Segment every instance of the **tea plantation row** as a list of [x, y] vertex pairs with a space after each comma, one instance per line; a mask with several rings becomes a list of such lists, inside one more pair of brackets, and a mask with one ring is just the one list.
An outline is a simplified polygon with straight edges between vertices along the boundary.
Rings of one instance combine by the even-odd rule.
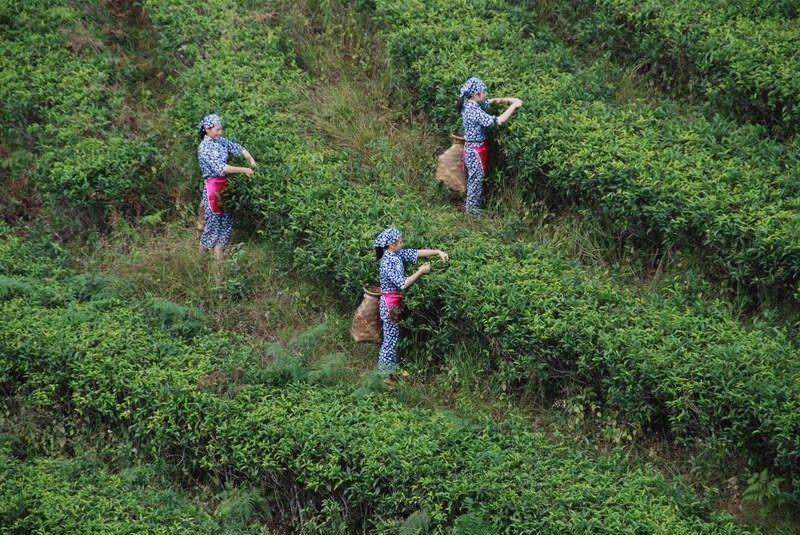
[[128, 468], [119, 473], [115, 473], [98, 461], [87, 456], [73, 459], [35, 459], [22, 462], [12, 457], [7, 449], [0, 447], [0, 525], [11, 533], [99, 533], [108, 534], [155, 533], [225, 533], [222, 527], [214, 521], [211, 515], [165, 485], [153, 467], [145, 465]]
[[[497, 424], [464, 420], [443, 412], [410, 409], [391, 398], [328, 380], [331, 374], [301, 368], [302, 355], [279, 349], [249, 347], [237, 338], [186, 326], [191, 310], [165, 320], [165, 303], [129, 305], [130, 299], [110, 281], [87, 276], [74, 276], [64, 269], [32, 268], [33, 259], [19, 240], [6, 238], [2, 243], [0, 265], [7, 274], [0, 286], [0, 384], [6, 394], [18, 396], [32, 407], [61, 408], [89, 429], [107, 429], [123, 440], [131, 441], [142, 455], [163, 460], [188, 476], [222, 482], [243, 482], [262, 489], [276, 510], [305, 507], [304, 515], [316, 517], [323, 533], [327, 524], [342, 520], [352, 528], [386, 529], [413, 514], [425, 515], [432, 528], [448, 526], [519, 533], [585, 532], [738, 533], [728, 516], [713, 511], [708, 498], [698, 497], [680, 482], [669, 482], [652, 471], [627, 468], [621, 457], [592, 458], [530, 431], [523, 420]], [[69, 499], [53, 490], [35, 499], [24, 491], [50, 486], [43, 473], [19, 473], [0, 487], [0, 493], [18, 489], [32, 499], [24, 515], [17, 498], [6, 502], [0, 510], [21, 522], [47, 523], [55, 513], [41, 508], [83, 506], [99, 516], [105, 506], [124, 509], [137, 506], [123, 495], [112, 497], [107, 492], [120, 486], [116, 478], [106, 478], [112, 486], [88, 502], [80, 488]], [[143, 525], [154, 521], [154, 510], [139, 518]], [[65, 474], [65, 484], [76, 486], [83, 482]]]
[[615, 223], [614, 228], [666, 247], [697, 247], [707, 259], [711, 270], [745, 287], [784, 291], [787, 286], [795, 288], [800, 266], [800, 143], [785, 144], [766, 138], [762, 127], [738, 125], [720, 116], [707, 117], [679, 103], [662, 101], [658, 104], [617, 105], [616, 100], [618, 67], [603, 59], [583, 64], [536, 16], [504, 0], [481, 2], [469, 0], [420, 1], [378, 0], [376, 16], [384, 25], [390, 56], [404, 83], [418, 91], [420, 104], [446, 130], [456, 129], [458, 120], [454, 102], [460, 84], [472, 74], [486, 78], [494, 95], [516, 95], [527, 103], [499, 137], [507, 168], [513, 171], [520, 185], [533, 195], [543, 183], [571, 200], [585, 201]]
[[770, 124], [782, 125], [787, 132], [797, 132], [800, 122], [800, 57], [797, 53], [797, 44], [800, 40], [797, 2], [785, 1], [772, 2], [685, 0], [666, 2], [655, 0], [592, 0], [585, 3], [595, 9], [582, 31], [593, 35], [604, 45], [623, 52], [636, 62], [642, 60], [656, 69], [664, 81], [671, 85], [678, 81], [687, 81], [689, 89], [705, 95], [718, 105], [740, 117]]
[[[186, 151], [194, 150], [191, 135], [198, 116], [217, 109], [263, 165], [252, 179], [234, 179], [240, 211], [252, 210], [262, 219], [262, 231], [273, 234], [289, 247], [299, 271], [337, 285], [351, 303], [357, 299], [361, 286], [375, 278], [375, 264], [369, 248], [373, 236], [383, 225], [394, 224], [406, 230], [411, 246], [437, 246], [449, 251], [452, 259], [447, 267], [438, 268], [410, 293], [412, 331], [432, 355], [457, 355], [462, 345], [481, 341], [487, 349], [486, 365], [512, 385], [534, 385], [547, 395], [560, 395], [571, 388], [588, 389], [623, 424], [636, 431], [663, 426], [680, 439], [713, 438], [730, 454], [747, 453], [755, 462], [796, 474], [800, 420], [800, 359], [794, 346], [780, 331], [742, 327], [721, 304], [690, 305], [653, 295], [642, 296], [603, 277], [591, 275], [554, 250], [523, 243], [505, 244], [490, 230], [471, 230], [455, 212], [430, 207], [417, 191], [395, 180], [393, 148], [376, 141], [371, 149], [377, 162], [367, 165], [351, 155], [327, 150], [307, 134], [299, 112], [302, 86], [308, 82], [293, 64], [279, 35], [250, 14], [231, 14], [225, 1], [218, 0], [223, 8], [203, 11], [199, 3], [187, 0], [178, 3], [146, 2], [146, 7], [169, 52], [179, 46], [196, 50], [189, 67], [175, 82], [186, 91], [176, 102], [175, 129], [186, 132]], [[191, 29], [199, 24], [226, 29], [212, 46]]]
[[103, 221], [109, 210], [134, 206], [151, 191], [150, 169], [156, 157], [154, 144], [135, 133], [124, 113], [126, 77], [131, 75], [132, 64], [123, 62], [104, 43], [102, 33], [75, 3], [67, 0], [32, 0], [24, 2], [0, 1], [0, 120], [13, 128], [3, 136], [13, 140], [12, 150], [20, 151], [18, 157], [8, 160], [18, 164], [10, 169], [14, 179], [29, 180], [50, 207]]

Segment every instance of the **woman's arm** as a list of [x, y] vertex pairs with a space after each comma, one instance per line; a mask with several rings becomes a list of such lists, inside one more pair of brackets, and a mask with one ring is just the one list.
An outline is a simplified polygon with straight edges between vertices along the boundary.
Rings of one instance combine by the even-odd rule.
[[234, 174], [243, 173], [248, 176], [252, 176], [254, 172], [253, 169], [245, 167], [238, 167], [229, 165], [225, 165], [224, 170], [225, 174]]
[[424, 258], [438, 255], [442, 261], [447, 262], [449, 257], [446, 253], [440, 250], [436, 249], [421, 249], [417, 251], [419, 257]]
[[240, 144], [223, 137], [224, 138], [220, 138], [221, 143], [225, 146], [228, 152], [229, 156], [242, 156], [247, 160], [251, 167], [257, 167], [257, 164], [252, 156], [245, 147]]
[[519, 99], [514, 99], [509, 106], [498, 118], [498, 125], [504, 124], [515, 112], [518, 108], [522, 106], [523, 102]]
[[242, 153], [243, 157], [247, 160], [251, 167], [253, 168], [257, 167], [257, 163], [251, 155], [246, 149], [242, 148]]
[[402, 289], [405, 290], [412, 286], [421, 276], [430, 272], [431, 268], [431, 264], [427, 262], [418, 268], [416, 272], [410, 276], [406, 278]]

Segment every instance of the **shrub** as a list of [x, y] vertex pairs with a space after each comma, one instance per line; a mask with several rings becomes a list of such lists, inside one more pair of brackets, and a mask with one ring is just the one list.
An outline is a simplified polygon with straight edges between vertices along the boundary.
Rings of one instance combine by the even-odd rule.
[[[513, 385], [532, 385], [551, 397], [573, 387], [593, 391], [600, 402], [633, 430], [665, 428], [681, 441], [714, 437], [730, 443], [730, 453], [746, 451], [754, 461], [795, 475], [799, 449], [800, 399], [796, 388], [800, 362], [792, 342], [779, 330], [743, 327], [721, 303], [702, 303], [635, 293], [600, 275], [591, 275], [555, 250], [524, 243], [503, 243], [490, 227], [470, 231], [454, 212], [430, 207], [419, 194], [394, 179], [392, 152], [370, 167], [345, 154], [325, 150], [303, 134], [305, 126], [296, 114], [288, 120], [299, 84], [307, 83], [284, 53], [279, 33], [221, 3], [219, 9], [202, 10], [218, 27], [227, 29], [201, 64], [196, 63], [176, 81], [186, 92], [175, 104], [176, 128], [190, 140], [196, 119], [210, 107], [219, 110], [263, 164], [252, 180], [236, 179], [234, 183], [250, 207], [270, 233], [287, 246], [299, 271], [335, 284], [354, 303], [363, 284], [375, 276], [375, 262], [368, 248], [373, 236], [383, 225], [394, 224], [406, 230], [411, 244], [447, 248], [453, 261], [424, 280], [409, 296], [416, 343], [435, 346], [435, 355], [456, 354], [461, 344], [482, 340], [488, 349], [487, 366]], [[470, 13], [466, 8], [427, 13], [423, 3], [407, 10], [401, 2], [395, 14], [381, 8], [397, 22], [427, 20], [427, 25], [397, 32], [417, 36], [402, 43], [424, 47], [439, 20], [460, 21], [451, 14]], [[144, 4], [170, 47], [176, 35], [186, 34], [188, 0], [177, 11], [157, 0]], [[481, 18], [468, 19], [472, 25], [494, 29], [490, 36], [506, 34]], [[421, 50], [419, 64], [429, 56]], [[218, 81], [211, 90], [205, 81]]]
[[623, 231], [665, 247], [695, 247], [708, 261], [713, 272], [747, 288], [789, 295], [795, 288], [800, 268], [798, 177], [800, 172], [800, 145], [769, 140], [760, 126], [740, 126], [716, 114], [710, 117], [690, 106], [667, 101], [620, 106], [614, 101], [615, 86], [609, 82], [617, 68], [602, 58], [588, 65], [581, 62], [536, 17], [502, 0], [484, 2], [457, 0], [411, 2], [378, 0], [376, 16], [384, 23], [390, 57], [404, 81], [416, 88], [422, 104], [446, 131], [455, 129], [458, 119], [453, 102], [460, 83], [473, 73], [489, 79], [493, 93], [519, 95], [527, 104], [498, 138], [505, 160], [521, 187], [533, 194], [543, 184], [572, 201], [586, 202], [615, 224], [611, 231]]
[[35, 169], [13, 168], [10, 173], [32, 174], [34, 187], [45, 196], [50, 207], [60, 213], [79, 214], [102, 221], [113, 210], [137, 208], [152, 191], [151, 169], [158, 154], [152, 142], [124, 127], [124, 79], [117, 78], [122, 70], [117, 57], [103, 42], [101, 33], [79, 7], [68, 1], [31, 0], [23, 3], [0, 1], [0, 20], [9, 20], [0, 34], [0, 119], [12, 126], [14, 137], [36, 154]]
[[647, 0], [596, 0], [587, 3], [594, 8], [594, 13], [585, 23], [585, 32], [592, 35], [589, 42], [602, 44], [653, 67], [665, 82], [672, 85], [686, 81], [689, 89], [708, 97], [719, 107], [743, 118], [781, 126], [789, 133], [796, 132], [800, 123], [800, 61], [796, 53], [796, 45], [800, 38], [800, 29], [797, 24], [797, 4], [793, 2], [765, 2], [686, 0], [665, 3]]
[[[526, 422], [511, 420], [500, 425], [457, 418], [448, 413], [408, 408], [381, 394], [356, 395], [347, 385], [314, 386], [305, 382], [307, 375], [273, 376], [270, 382], [241, 382], [233, 388], [220, 388], [230, 379], [222, 370], [237, 366], [252, 369], [261, 365], [240, 340], [209, 332], [185, 342], [168, 331], [148, 326], [142, 312], [119, 301], [94, 306], [92, 302], [72, 302], [55, 309], [14, 297], [0, 302], [0, 369], [13, 372], [12, 391], [32, 405], [63, 407], [91, 428], [109, 429], [126, 440], [132, 440], [139, 451], [169, 463], [180, 473], [265, 486], [276, 503], [305, 507], [320, 520], [343, 518], [352, 529], [399, 523], [408, 516], [423, 510], [431, 528], [441, 531], [450, 524], [491, 526], [491, 531], [506, 530], [522, 533], [566, 531], [735, 533], [739, 531], [726, 515], [712, 511], [708, 497], [697, 497], [681, 482], [669, 482], [649, 469], [626, 469], [624, 457], [593, 458], [529, 430]], [[58, 486], [50, 469], [14, 472], [0, 488], [0, 493], [16, 496], [4, 502], [0, 514], [22, 526], [91, 523], [112, 506], [124, 519], [141, 505], [116, 476], [101, 476], [99, 483], [68, 477]], [[135, 520], [144, 524], [170, 522], [156, 509]], [[89, 514], [77, 518], [71, 511], [85, 509]], [[195, 517], [181, 515], [181, 522], [192, 523]], [[212, 390], [208, 377], [216, 376]]]
[[9, 532], [24, 533], [93, 533], [116, 534], [145, 533], [224, 533], [209, 514], [166, 486], [152, 466], [130, 467], [119, 473], [114, 473], [107, 467], [88, 456], [71, 459], [38, 459], [21, 462], [12, 458], [0, 447], [0, 522]]

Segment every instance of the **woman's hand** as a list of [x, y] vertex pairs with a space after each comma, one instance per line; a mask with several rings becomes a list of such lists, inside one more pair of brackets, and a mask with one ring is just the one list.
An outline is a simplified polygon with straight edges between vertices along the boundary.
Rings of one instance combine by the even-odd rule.
[[520, 107], [523, 105], [523, 100], [516, 98], [510, 99], [511, 103], [508, 107], [497, 119], [497, 124], [501, 125], [506, 123], [509, 119], [516, 111]]
[[243, 148], [242, 151], [242, 155], [248, 162], [251, 168], [255, 168], [257, 167], [257, 163], [256, 162], [252, 156], [247, 150]]
[[240, 167], [225, 165], [223, 170], [225, 174], [237, 174], [242, 173], [247, 175], [248, 177], [253, 175], [254, 173], [253, 169], [245, 167]]
[[504, 97], [500, 98], [487, 99], [490, 104], [498, 104], [508, 106], [518, 107], [522, 105], [522, 101], [520, 99], [512, 97]]
[[437, 250], [437, 253], [439, 257], [442, 262], [448, 262], [449, 258], [449, 255], [446, 253], [440, 250]]
[[424, 275], [431, 271], [431, 265], [428, 261], [419, 267], [410, 277], [406, 278], [402, 289], [405, 290], [412, 286], [414, 284]]

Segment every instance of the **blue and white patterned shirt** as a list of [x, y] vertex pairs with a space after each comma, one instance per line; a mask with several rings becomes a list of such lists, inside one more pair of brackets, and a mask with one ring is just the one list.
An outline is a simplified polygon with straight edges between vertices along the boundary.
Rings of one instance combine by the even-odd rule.
[[220, 137], [216, 140], [206, 135], [198, 145], [197, 154], [201, 173], [204, 180], [214, 177], [220, 177], [225, 176], [224, 169], [230, 156], [242, 156], [244, 148], [242, 146], [223, 137]]
[[382, 293], [397, 292], [402, 292], [406, 277], [405, 274], [405, 265], [417, 262], [419, 256], [417, 249], [403, 249], [395, 253], [386, 251], [381, 259], [379, 263], [379, 280]]
[[462, 114], [465, 142], [482, 143], [486, 138], [486, 130], [498, 124], [498, 118], [486, 112], [490, 105], [488, 102], [479, 103], [472, 100], [465, 100], [463, 105]]

